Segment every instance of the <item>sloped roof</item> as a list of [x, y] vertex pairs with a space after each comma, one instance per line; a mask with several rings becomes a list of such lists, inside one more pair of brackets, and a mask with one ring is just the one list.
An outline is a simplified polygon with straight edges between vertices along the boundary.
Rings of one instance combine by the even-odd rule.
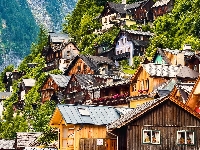
[[150, 63], [148, 64], [142, 64], [143, 67], [150, 76], [163, 77], [176, 77], [177, 74], [180, 68], [180, 66], [174, 65], [158, 64]]
[[7, 150], [11, 149], [12, 150], [16, 148], [14, 148], [15, 142], [15, 140], [7, 140], [3, 139], [1, 140], [0, 141], [0, 149], [5, 150], [3, 149]]
[[6, 99], [10, 97], [12, 94], [11, 92], [0, 92], [0, 100]]
[[132, 40], [135, 45], [138, 46], [147, 47], [149, 43], [149, 41], [137, 40]]
[[109, 7], [115, 11], [119, 13], [126, 14], [126, 10], [123, 8], [125, 8], [125, 4], [117, 3], [112, 2], [108, 2]]
[[[115, 109], [114, 107], [108, 106], [102, 106], [84, 105], [74, 105], [67, 104], [63, 105], [57, 105], [56, 111], [57, 110], [59, 110], [60, 114], [61, 113], [63, 118], [67, 124], [84, 124], [101, 125], [105, 125], [110, 123], [119, 118], [121, 113], [123, 113], [123, 111], [122, 110], [119, 114], [119, 109]], [[53, 116], [51, 120], [55, 117]]]
[[171, 65], [172, 64], [165, 54], [163, 50], [160, 48], [158, 48], [156, 52], [156, 53], [152, 59], [152, 63], [155, 61], [157, 54], [161, 54], [160, 55], [165, 62], [167, 64]]
[[57, 148], [43, 148], [31, 147], [27, 147], [23, 150], [57, 150]]
[[194, 79], [198, 78], [199, 74], [199, 73], [193, 70], [186, 66], [182, 66], [178, 74], [177, 75], [178, 78], [189, 78]]
[[126, 32], [131, 33], [129, 34], [140, 35], [153, 36], [154, 34], [155, 33], [141, 31], [137, 30], [126, 30]]
[[50, 75], [52, 78], [56, 83], [59, 87], [66, 87], [67, 86], [69, 81], [71, 77], [70, 76], [60, 75], [50, 74]]
[[68, 41], [69, 38], [67, 34], [60, 33], [56, 33], [52, 32], [54, 33], [49, 33], [50, 41], [50, 42], [57, 43], [61, 43], [66, 40]]
[[34, 79], [28, 78], [30, 79], [25, 79], [21, 80], [23, 81], [25, 86], [27, 87], [31, 87], [35, 86], [35, 84], [36, 80]]
[[152, 8], [155, 7], [163, 6], [168, 4], [171, 0], [160, 0], [156, 1], [156, 2], [152, 7]]
[[93, 87], [94, 83], [96, 82], [93, 75], [83, 74], [76, 74], [75, 77], [76, 78], [78, 83], [79, 83], [80, 86], [83, 86], [81, 87], [85, 89], [86, 87], [86, 89], [90, 87]]
[[184, 109], [184, 110], [188, 112], [194, 116], [198, 118], [200, 118], [200, 114], [199, 114], [194, 111], [189, 107], [182, 103], [183, 102], [178, 101], [172, 97], [165, 96], [167, 97], [162, 97], [157, 99], [151, 100], [153, 101], [146, 102], [138, 107], [127, 113], [128, 114], [123, 115], [118, 119], [111, 123], [108, 127], [109, 130], [113, 130], [117, 128], [121, 128], [121, 127], [126, 125], [132, 121], [138, 118], [142, 115], [146, 113], [150, 110], [154, 108], [162, 103], [167, 100], [169, 100], [173, 102], [177, 105]]
[[180, 53], [184, 53], [184, 56], [192, 56], [196, 54], [191, 50], [179, 50], [177, 49], [173, 50], [166, 48], [167, 49], [162, 49], [163, 51], [168, 52], [172, 54], [176, 55]]
[[178, 83], [178, 86], [183, 90], [188, 93], [191, 93], [192, 90], [195, 84], [196, 83]]

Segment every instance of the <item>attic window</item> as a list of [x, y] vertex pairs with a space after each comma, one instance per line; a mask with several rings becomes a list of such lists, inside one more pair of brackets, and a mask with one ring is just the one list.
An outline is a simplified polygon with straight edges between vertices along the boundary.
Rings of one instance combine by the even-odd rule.
[[90, 114], [88, 110], [84, 108], [78, 108], [79, 112], [82, 116], [90, 116]]

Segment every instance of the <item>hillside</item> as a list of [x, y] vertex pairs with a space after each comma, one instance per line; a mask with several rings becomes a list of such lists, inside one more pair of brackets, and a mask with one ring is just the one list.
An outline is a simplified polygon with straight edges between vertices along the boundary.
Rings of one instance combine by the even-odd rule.
[[8, 1], [4, 0], [1, 0], [0, 9], [0, 52], [1, 56], [0, 61], [2, 64], [0, 67], [0, 71], [6, 66], [10, 64], [17, 64], [26, 56], [30, 53], [31, 42], [34, 42], [39, 31], [39, 26], [43, 26], [49, 30], [60, 31], [62, 28], [62, 24], [65, 16], [72, 11], [76, 3], [76, 0], [53, 0], [55, 1], [47, 0], [12, 0]]

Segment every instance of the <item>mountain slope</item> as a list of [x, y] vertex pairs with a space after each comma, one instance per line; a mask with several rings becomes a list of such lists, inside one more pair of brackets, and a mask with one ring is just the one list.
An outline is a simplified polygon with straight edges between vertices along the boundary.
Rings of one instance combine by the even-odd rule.
[[0, 63], [2, 64], [0, 67], [0, 71], [6, 66], [11, 63], [15, 65], [19, 64], [20, 60], [26, 56], [30, 53], [30, 47], [32, 42], [34, 42], [39, 31], [39, 26], [42, 25], [49, 30], [60, 31], [62, 27], [63, 20], [66, 15], [72, 11], [76, 3], [76, 0], [18, 0], [11, 0], [7, 1], [5, 0], [1, 0], [0, 5], [0, 55], [1, 53]]

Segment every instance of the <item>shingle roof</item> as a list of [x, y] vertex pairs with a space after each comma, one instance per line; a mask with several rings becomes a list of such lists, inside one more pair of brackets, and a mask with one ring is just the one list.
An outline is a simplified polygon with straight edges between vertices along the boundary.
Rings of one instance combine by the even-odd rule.
[[56, 83], [59, 87], [66, 87], [67, 86], [69, 81], [71, 77], [70, 76], [60, 75], [50, 74], [50, 75], [52, 78]]
[[75, 77], [77, 80], [77, 81], [79, 84], [83, 89], [87, 89], [94, 86], [95, 82], [96, 82], [93, 75], [83, 74], [76, 74]]
[[150, 63], [148, 64], [142, 64], [143, 67], [150, 76], [163, 77], [176, 77], [177, 74], [180, 68], [180, 66], [174, 65], [158, 64]]
[[20, 147], [30, 147], [30, 144], [34, 142], [36, 139], [37, 141], [37, 137], [38, 138], [43, 134], [40, 132], [17, 132], [17, 145], [18, 149]]
[[160, 0], [156, 1], [156, 2], [152, 7], [152, 8], [155, 7], [166, 5], [171, 1], [169, 0]]
[[28, 78], [30, 79], [25, 79], [21, 80], [23, 81], [25, 86], [31, 87], [35, 86], [36, 79], [35, 81], [35, 79]]
[[193, 70], [186, 66], [182, 66], [178, 74], [177, 73], [177, 78], [186, 78], [197, 79], [199, 75], [199, 73]]
[[195, 84], [196, 83], [178, 83], [178, 86], [186, 92], [189, 93], [191, 92]]
[[[58, 105], [57, 107], [62, 115], [63, 117], [63, 118], [67, 124], [86, 124], [101, 125], [105, 125], [110, 123], [114, 121], [120, 117], [120, 113], [114, 107], [108, 106], [102, 106], [84, 105], [68, 105], [64, 104], [66, 105]], [[80, 114], [83, 113], [82, 115]], [[85, 116], [84, 114], [85, 112]]]
[[153, 36], [154, 34], [150, 32], [147, 32], [135, 30], [127, 30], [125, 31], [131, 34], [140, 35], [142, 35]]
[[192, 51], [190, 50], [182, 50], [182, 51], [177, 49], [173, 50], [166, 48], [168, 49], [162, 49], [162, 50], [170, 53], [176, 55], [180, 53], [184, 53], [185, 56], [192, 56], [196, 54]]
[[200, 118], [200, 114], [199, 114], [194, 111], [189, 107], [182, 103], [183, 102], [178, 101], [172, 97], [165, 96], [167, 97], [162, 97], [145, 103], [134, 109], [126, 114], [121, 116], [121, 117], [110, 124], [108, 125], [108, 129], [111, 130], [113, 130], [117, 128], [121, 128], [121, 127], [126, 125], [132, 121], [136, 119], [142, 115], [146, 113], [150, 110], [154, 108], [162, 103], [167, 100], [168, 100], [174, 103], [188, 112], [194, 116], [198, 118]]
[[0, 149], [7, 149], [5, 150], [12, 149], [16, 149], [14, 148], [15, 140], [7, 140], [3, 139], [1, 140], [0, 141]]
[[138, 46], [147, 47], [149, 43], [149, 41], [137, 40], [132, 40], [135, 45]]
[[10, 97], [12, 94], [11, 92], [0, 92], [0, 100], [6, 99]]
[[126, 14], [126, 10], [123, 8], [125, 8], [125, 4], [117, 3], [112, 2], [108, 2], [108, 4], [110, 7], [112, 9], [119, 13]]

